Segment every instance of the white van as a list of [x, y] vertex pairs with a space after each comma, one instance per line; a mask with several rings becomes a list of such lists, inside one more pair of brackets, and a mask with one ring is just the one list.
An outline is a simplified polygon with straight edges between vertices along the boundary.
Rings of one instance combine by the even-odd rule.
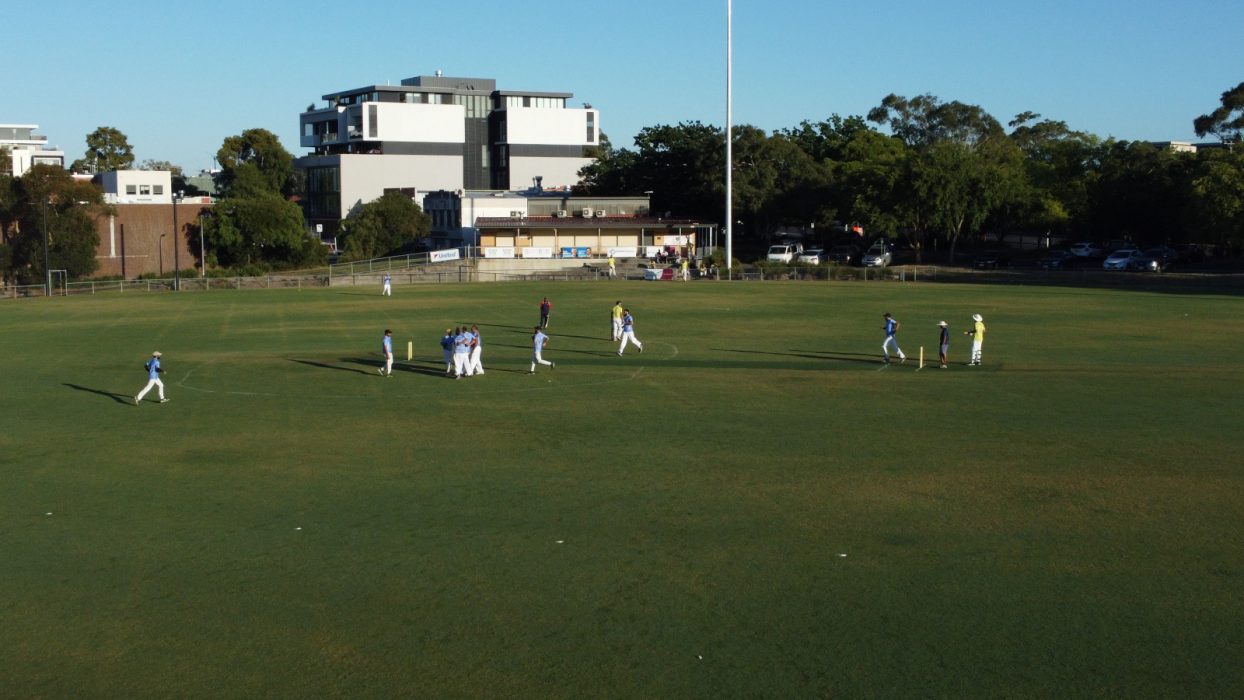
[[802, 244], [796, 243], [779, 243], [771, 246], [768, 251], [766, 258], [768, 262], [792, 263], [796, 256], [803, 252]]

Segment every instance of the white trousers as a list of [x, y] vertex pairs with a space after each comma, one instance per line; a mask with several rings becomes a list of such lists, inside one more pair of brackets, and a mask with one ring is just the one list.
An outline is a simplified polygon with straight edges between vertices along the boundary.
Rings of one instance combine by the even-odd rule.
[[530, 371], [534, 372], [537, 364], [548, 366], [552, 366], [552, 362], [544, 360], [540, 351], [533, 351], [533, 356]]
[[971, 362], [980, 364], [981, 358], [983, 341], [974, 339], [972, 344], [971, 357]]
[[622, 335], [622, 319], [612, 319], [611, 340], [618, 341]]
[[472, 376], [473, 372], [470, 363], [470, 357], [469, 353], [456, 353], [454, 355], [454, 373], [458, 376]]
[[479, 374], [485, 374], [481, 361], [482, 347], [477, 345], [471, 349], [469, 356], [469, 368], [472, 373]]
[[142, 391], [137, 396], [135, 400], [141, 402], [144, 396], [155, 386], [158, 390], [158, 397], [162, 400], [165, 398], [163, 384], [159, 378], [151, 378]]
[[893, 347], [896, 353], [901, 359], [905, 359], [905, 355], [898, 345], [895, 336], [888, 336], [882, 346], [883, 354], [888, 360], [889, 354], [889, 346], [893, 345]]
[[385, 352], [385, 365], [381, 373], [390, 375], [392, 374], [393, 356], [392, 352]]
[[390, 283], [385, 282], [383, 286], [382, 295], [391, 296], [391, 287]]
[[634, 335], [633, 331], [623, 331], [621, 338], [621, 345], [618, 351], [619, 354], [622, 354], [628, 342], [632, 343], [642, 351], [643, 345]]

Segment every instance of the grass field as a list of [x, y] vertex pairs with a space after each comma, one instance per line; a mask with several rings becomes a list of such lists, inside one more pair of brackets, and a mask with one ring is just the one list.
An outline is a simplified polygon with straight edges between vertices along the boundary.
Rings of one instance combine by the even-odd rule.
[[[621, 282], [398, 287], [390, 300], [366, 289], [126, 295], [0, 302], [0, 696], [13, 697], [1144, 697], [1244, 697], [1244, 409], [1244, 299], [1228, 297], [943, 284]], [[474, 322], [483, 328], [487, 375], [455, 382], [441, 377], [438, 341], [445, 326]], [[939, 319], [952, 324], [952, 368], [880, 365], [882, 312], [898, 317], [905, 352], [934, 354]], [[618, 297], [634, 311], [645, 353], [618, 358], [608, 339], [608, 309]], [[529, 338], [541, 295], [554, 300], [548, 367], [528, 376]], [[146, 380], [141, 365], [154, 349], [163, 351], [168, 404], [131, 402]], [[380, 334], [392, 327], [400, 360], [412, 339], [416, 359], [378, 377]], [[971, 313], [989, 324], [982, 368], [965, 367]]]

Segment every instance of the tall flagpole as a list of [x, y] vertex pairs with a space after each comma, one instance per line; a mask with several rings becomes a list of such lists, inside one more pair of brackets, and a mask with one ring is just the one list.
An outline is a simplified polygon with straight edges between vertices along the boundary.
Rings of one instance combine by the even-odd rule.
[[733, 75], [732, 56], [732, 0], [727, 0], [727, 36], [726, 59], [727, 74], [726, 81], [726, 118], [725, 139], [726, 153], [725, 192], [726, 200], [725, 204], [726, 228], [726, 265], [729, 278], [732, 268], [732, 243], [734, 222], [733, 218], [732, 195], [732, 79]]

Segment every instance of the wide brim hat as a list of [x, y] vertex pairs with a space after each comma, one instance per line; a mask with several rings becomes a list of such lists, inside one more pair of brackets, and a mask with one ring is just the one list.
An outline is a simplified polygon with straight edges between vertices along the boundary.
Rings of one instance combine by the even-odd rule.
[[941, 327], [946, 327], [948, 326], [947, 322], [943, 321], [940, 321], [937, 325]]
[[154, 351], [152, 354], [152, 357], [161, 357], [162, 353], [158, 351]]
[[975, 314], [972, 317], [973, 321], [980, 322], [984, 320], [980, 314]]

